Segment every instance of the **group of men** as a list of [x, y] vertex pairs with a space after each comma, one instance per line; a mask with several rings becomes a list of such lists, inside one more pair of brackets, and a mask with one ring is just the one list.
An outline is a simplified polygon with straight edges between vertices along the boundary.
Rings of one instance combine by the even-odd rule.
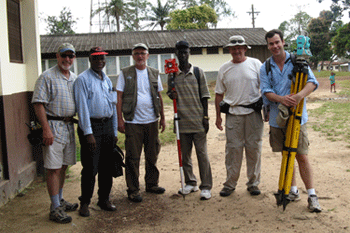
[[[79, 203], [68, 203], [63, 197], [63, 189], [67, 167], [76, 163], [75, 149], [74, 116], [78, 112], [79, 122], [78, 133], [81, 146], [81, 160], [83, 168], [81, 174], [81, 192], [79, 214], [84, 217], [90, 216], [89, 206], [94, 190], [96, 176], [98, 173], [98, 206], [103, 210], [115, 212], [116, 208], [110, 201], [110, 194], [112, 186], [112, 166], [110, 159], [118, 139], [118, 131], [125, 134], [125, 175], [128, 199], [134, 202], [141, 202], [139, 179], [140, 158], [143, 146], [145, 154], [145, 178], [146, 192], [158, 194], [164, 193], [165, 189], [159, 186], [159, 171], [156, 165], [160, 150], [159, 129], [163, 132], [166, 126], [161, 92], [163, 88], [158, 70], [146, 66], [149, 55], [148, 47], [144, 44], [136, 44], [132, 50], [134, 65], [122, 69], [115, 89], [103, 69], [106, 63], [106, 52], [100, 47], [92, 47], [89, 54], [90, 67], [77, 77], [70, 69], [76, 56], [75, 48], [70, 43], [64, 43], [59, 47], [56, 55], [57, 65], [44, 72], [36, 82], [32, 101], [37, 118], [43, 129], [43, 147], [44, 165], [47, 171], [47, 186], [51, 201], [49, 219], [61, 223], [71, 223], [72, 219], [66, 212], [77, 210]], [[225, 164], [227, 176], [219, 195], [226, 198], [235, 190], [240, 173], [244, 148], [247, 162], [247, 189], [251, 195], [258, 195], [262, 192], [257, 188], [260, 182], [263, 121], [260, 108], [256, 108], [263, 95], [265, 104], [270, 104], [270, 144], [274, 152], [282, 152], [285, 129], [279, 127], [276, 122], [279, 103], [292, 108], [318, 87], [318, 83], [310, 68], [306, 87], [294, 96], [290, 94], [291, 81], [288, 77], [293, 68], [289, 53], [284, 50], [283, 33], [278, 30], [272, 30], [267, 33], [265, 39], [273, 57], [269, 59], [271, 70], [266, 72], [266, 64], [245, 55], [250, 47], [241, 35], [231, 36], [227, 46], [233, 59], [220, 66], [215, 89], [216, 126], [219, 130], [223, 130], [222, 110], [225, 114], [226, 148]], [[211, 198], [212, 176], [207, 147], [207, 134], [209, 129], [208, 100], [210, 96], [205, 75], [203, 70], [189, 63], [190, 47], [188, 41], [178, 41], [175, 46], [175, 53], [179, 62], [179, 72], [168, 76], [168, 97], [177, 100], [180, 142], [182, 153], [182, 160], [186, 186], [179, 189], [179, 193], [185, 195], [201, 190], [200, 199], [207, 200]], [[311, 167], [307, 156], [309, 143], [305, 124], [307, 120], [306, 104], [304, 104], [297, 156], [301, 176], [308, 192], [308, 207], [313, 213], [321, 211], [314, 187]], [[193, 171], [191, 155], [193, 144], [196, 151], [201, 182], [199, 186]], [[288, 198], [292, 201], [301, 200], [293, 175], [291, 191]], [[223, 103], [227, 106], [226, 112], [221, 109]]]

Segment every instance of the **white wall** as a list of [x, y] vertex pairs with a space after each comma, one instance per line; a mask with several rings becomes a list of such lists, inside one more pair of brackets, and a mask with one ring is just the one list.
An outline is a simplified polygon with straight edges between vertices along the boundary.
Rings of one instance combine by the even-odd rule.
[[7, 17], [7, 7], [6, 0], [0, 0], [0, 24], [3, 32], [0, 35], [0, 90], [0, 95], [10, 95], [10, 94], [28, 91], [33, 91], [35, 81], [40, 73], [41, 68], [40, 47], [40, 41], [38, 27], [38, 23], [37, 0], [24, 0], [20, 1], [21, 11], [22, 35], [23, 63], [14, 63], [10, 62], [9, 57], [8, 32]]
[[190, 63], [203, 69], [205, 72], [218, 71], [221, 66], [222, 65], [226, 62], [230, 60], [232, 60], [232, 56], [229, 54], [223, 54], [223, 49], [219, 47], [219, 54], [207, 54], [205, 49], [202, 50], [203, 54], [199, 55], [190, 55], [189, 60]]

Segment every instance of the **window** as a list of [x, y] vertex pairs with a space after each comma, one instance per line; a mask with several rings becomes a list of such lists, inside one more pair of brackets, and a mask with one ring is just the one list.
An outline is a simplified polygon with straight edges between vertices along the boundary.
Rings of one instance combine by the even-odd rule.
[[57, 59], [51, 59], [47, 61], [49, 62], [48, 63], [49, 67], [47, 68], [50, 68], [56, 65], [57, 63]]
[[166, 72], [164, 70], [165, 63], [165, 60], [170, 59], [171, 59], [171, 54], [165, 54], [161, 55], [161, 63], [160, 72], [162, 73]]
[[190, 54], [193, 55], [201, 55], [202, 53], [202, 48], [191, 48], [190, 50]]
[[150, 55], [148, 60], [147, 61], [148, 66], [152, 67], [153, 68], [158, 69], [158, 55]]
[[130, 66], [130, 56], [121, 56], [119, 57], [120, 69]]
[[[84, 71], [89, 68], [89, 63], [88, 65], [89, 61], [88, 58], [76, 58], [77, 68], [77, 73], [79, 74], [83, 72]], [[72, 67], [73, 69], [73, 66]]]
[[218, 48], [216, 48], [210, 47], [212, 48], [207, 48], [207, 54], [218, 54], [219, 52]]
[[46, 69], [46, 60], [42, 60], [41, 63], [42, 67], [42, 71], [43, 73]]
[[116, 57], [112, 57], [108, 56], [110, 57], [106, 57], [106, 73], [109, 77], [111, 75], [115, 75], [117, 74], [117, 70]]
[[225, 47], [224, 49], [223, 47], [223, 53], [225, 54], [229, 54], [230, 52], [229, 51], [229, 47]]
[[20, 9], [20, 4], [19, 0], [7, 0], [7, 6], [8, 34], [9, 46], [10, 62], [23, 63], [22, 43], [21, 36], [21, 30]]

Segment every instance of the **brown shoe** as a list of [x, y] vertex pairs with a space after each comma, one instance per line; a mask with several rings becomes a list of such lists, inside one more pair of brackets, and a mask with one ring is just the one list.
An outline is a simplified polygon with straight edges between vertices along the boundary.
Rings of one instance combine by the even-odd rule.
[[83, 217], [87, 217], [90, 216], [89, 207], [89, 205], [87, 204], [80, 203], [82, 204], [80, 204], [79, 215]]
[[157, 186], [151, 186], [153, 187], [146, 188], [146, 192], [158, 194], [163, 194], [165, 191], [165, 189], [161, 187]]
[[109, 211], [116, 211], [116, 206], [112, 204], [109, 200], [105, 201], [102, 202], [100, 200], [97, 204], [102, 210]]

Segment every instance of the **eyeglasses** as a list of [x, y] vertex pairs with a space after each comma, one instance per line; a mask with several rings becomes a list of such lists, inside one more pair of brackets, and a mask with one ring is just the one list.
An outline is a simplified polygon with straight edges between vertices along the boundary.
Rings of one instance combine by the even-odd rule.
[[239, 44], [244, 42], [244, 41], [240, 39], [238, 40], [231, 40], [230, 43], [234, 44], [239, 43]]
[[145, 53], [143, 52], [141, 53], [133, 53], [133, 55], [138, 56], [139, 55], [144, 56], [148, 54], [149, 53]]
[[75, 55], [73, 54], [61, 54], [59, 55], [63, 58], [69, 57], [71, 59], [75, 57]]

